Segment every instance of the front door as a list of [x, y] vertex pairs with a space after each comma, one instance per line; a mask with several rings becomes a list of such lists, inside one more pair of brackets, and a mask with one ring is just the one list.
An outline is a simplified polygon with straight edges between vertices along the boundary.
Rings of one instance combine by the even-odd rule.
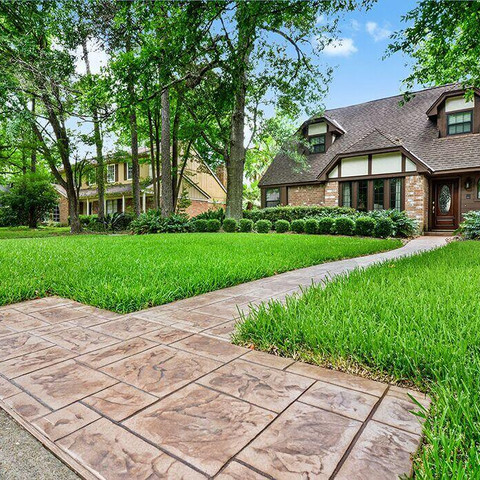
[[436, 180], [432, 182], [432, 199], [433, 203], [432, 207], [433, 215], [433, 229], [450, 230], [458, 229], [458, 179], [448, 179], [446, 180]]

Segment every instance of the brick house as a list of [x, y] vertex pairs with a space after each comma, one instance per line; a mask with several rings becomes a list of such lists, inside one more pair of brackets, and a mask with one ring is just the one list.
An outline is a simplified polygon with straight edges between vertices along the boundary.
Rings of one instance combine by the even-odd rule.
[[[218, 169], [216, 173], [195, 153], [189, 157], [183, 173], [179, 191], [180, 196], [184, 191], [191, 204], [185, 211], [190, 216], [195, 216], [212, 208], [224, 206], [226, 201], [226, 179], [223, 169]], [[126, 157], [112, 155], [106, 161], [105, 208], [105, 213], [124, 212], [132, 211], [133, 205], [131, 164]], [[139, 158], [145, 162], [140, 164], [141, 204], [142, 212], [154, 207], [154, 203], [151, 167], [149, 161], [149, 150], [144, 148], [139, 151]], [[82, 184], [79, 194], [80, 204], [80, 215], [90, 215], [98, 213], [98, 197], [96, 185], [85, 180]], [[68, 203], [65, 190], [57, 184], [56, 188], [59, 193], [59, 203], [53, 214], [53, 220], [64, 224], [68, 223]]]
[[471, 100], [467, 100], [457, 84], [417, 91], [411, 100], [403, 104], [403, 96], [395, 96], [337, 109], [328, 110], [322, 115], [311, 118], [300, 127], [299, 132], [310, 144], [309, 152], [300, 146], [306, 157], [306, 165], [301, 165], [283, 152], [277, 155], [260, 182], [262, 207], [278, 205], [306, 205], [347, 206], [366, 211], [391, 208], [405, 211], [413, 218], [417, 219], [421, 228], [428, 231], [452, 230], [458, 227], [463, 214], [471, 210], [480, 210], [480, 91], [476, 90]]

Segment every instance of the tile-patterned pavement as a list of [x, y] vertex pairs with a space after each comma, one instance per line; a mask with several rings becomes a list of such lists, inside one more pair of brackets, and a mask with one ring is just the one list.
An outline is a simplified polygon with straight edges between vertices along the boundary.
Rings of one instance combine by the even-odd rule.
[[56, 297], [40, 299], [0, 308], [0, 405], [65, 462], [85, 478], [119, 479], [246, 479], [392, 479], [410, 472], [412, 455], [420, 444], [422, 427], [418, 416], [411, 413], [419, 409], [412, 396], [427, 409], [430, 401], [421, 394], [367, 379], [253, 351], [230, 344], [228, 340], [240, 310], [270, 298], [282, 299], [313, 282], [318, 283], [356, 268], [443, 245], [445, 238], [426, 237], [418, 239], [395, 251], [311, 267], [123, 316]]

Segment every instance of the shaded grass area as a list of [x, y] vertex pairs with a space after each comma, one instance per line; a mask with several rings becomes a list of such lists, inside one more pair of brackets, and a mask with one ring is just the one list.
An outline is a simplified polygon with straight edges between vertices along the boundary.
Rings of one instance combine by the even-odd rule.
[[426, 441], [415, 461], [416, 478], [480, 478], [480, 242], [457, 242], [439, 250], [373, 267], [364, 272], [358, 271], [329, 283], [325, 289], [313, 287], [297, 298], [289, 299], [285, 306], [275, 302], [260, 307], [237, 327], [236, 343], [254, 345], [257, 349], [269, 351], [344, 370], [365, 369], [373, 377], [393, 379], [401, 383], [412, 383], [432, 396], [433, 406], [425, 426]]
[[0, 305], [48, 295], [57, 295], [109, 310], [126, 313], [211, 291], [290, 270], [333, 260], [393, 249], [402, 245], [399, 240], [368, 239], [349, 237], [242, 234], [166, 234], [142, 236], [110, 236], [94, 235], [70, 236], [30, 240], [7, 240], [0, 242]]
[[70, 227], [40, 227], [36, 229], [30, 229], [27, 227], [21, 226], [19, 227], [0, 227], [0, 239], [30, 238], [40, 238], [52, 236], [66, 235], [70, 233]]

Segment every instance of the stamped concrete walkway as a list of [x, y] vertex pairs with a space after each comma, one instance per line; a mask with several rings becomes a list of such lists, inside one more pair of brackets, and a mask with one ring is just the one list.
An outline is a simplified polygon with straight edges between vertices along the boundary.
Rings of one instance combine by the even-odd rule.
[[[405, 389], [245, 349], [228, 343], [239, 308], [271, 298], [283, 298], [303, 286], [373, 263], [444, 245], [445, 238], [428, 237], [415, 240], [395, 251], [307, 268], [123, 316], [56, 297], [40, 299], [0, 308], [0, 405], [56, 455], [84, 478], [121, 479], [197, 479], [214, 477], [220, 479], [390, 479], [410, 472], [412, 455], [420, 444], [421, 424], [411, 411], [419, 410]], [[428, 409], [428, 399], [415, 392], [410, 393]]]

